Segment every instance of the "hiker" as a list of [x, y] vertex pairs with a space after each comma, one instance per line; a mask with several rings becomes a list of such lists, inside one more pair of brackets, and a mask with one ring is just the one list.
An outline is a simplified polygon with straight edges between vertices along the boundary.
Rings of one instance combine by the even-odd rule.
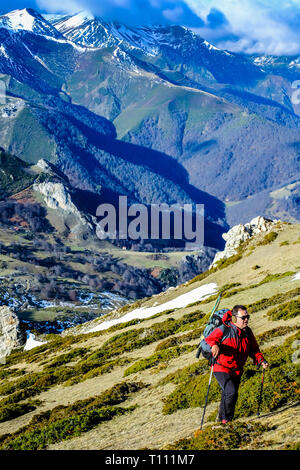
[[205, 339], [211, 349], [214, 364], [212, 364], [214, 374], [222, 390], [221, 401], [219, 411], [218, 420], [225, 424], [233, 419], [234, 411], [238, 395], [238, 390], [245, 363], [249, 355], [254, 360], [255, 365], [262, 365], [265, 369], [268, 365], [259, 349], [257, 342], [251, 330], [248, 326], [248, 322], [250, 317], [246, 308], [242, 305], [237, 305], [233, 307], [232, 311], [228, 310], [222, 318], [223, 324], [213, 330]]

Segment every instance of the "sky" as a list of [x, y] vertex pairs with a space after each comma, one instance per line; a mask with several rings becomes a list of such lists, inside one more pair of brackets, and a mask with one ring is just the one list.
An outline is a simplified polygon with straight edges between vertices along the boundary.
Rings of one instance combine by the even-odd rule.
[[31, 7], [42, 13], [75, 13], [82, 10], [100, 16], [107, 21], [115, 20], [130, 25], [138, 26], [156, 24], [178, 24], [190, 28], [218, 47], [236, 52], [282, 55], [293, 55], [300, 54], [300, 0], [63, 0], [9, 0], [0, 0], [0, 11], [5, 12], [19, 8]]

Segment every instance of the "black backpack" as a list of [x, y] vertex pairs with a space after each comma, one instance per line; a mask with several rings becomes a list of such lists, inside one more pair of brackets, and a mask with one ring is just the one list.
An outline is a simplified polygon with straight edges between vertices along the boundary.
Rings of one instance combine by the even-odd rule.
[[223, 325], [225, 326], [224, 335], [223, 333], [222, 342], [227, 336], [227, 332], [229, 331], [229, 327], [228, 327], [222, 322], [222, 318], [229, 309], [220, 309], [212, 314], [200, 338], [200, 342], [196, 354], [196, 358], [199, 358], [200, 354], [206, 359], [210, 361], [212, 360], [212, 354], [210, 345], [204, 340], [214, 329]]

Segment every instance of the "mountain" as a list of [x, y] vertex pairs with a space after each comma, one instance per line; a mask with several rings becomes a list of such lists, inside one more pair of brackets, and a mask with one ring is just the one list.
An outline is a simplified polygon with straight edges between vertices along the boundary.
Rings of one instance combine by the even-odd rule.
[[106, 119], [91, 112], [85, 107], [73, 104], [63, 86], [64, 79], [71, 74], [83, 51], [67, 41], [59, 42], [40, 35], [37, 43], [34, 35], [29, 31], [20, 38], [18, 31], [13, 35], [8, 34], [6, 30], [2, 30], [2, 37], [6, 52], [0, 64], [1, 71], [10, 75], [7, 99], [2, 109], [2, 145], [11, 152], [32, 163], [36, 163], [42, 156], [56, 164], [77, 188], [95, 194], [90, 210], [94, 210], [99, 202], [100, 188], [102, 197], [108, 197], [115, 202], [118, 194], [128, 195], [130, 202], [142, 202], [146, 204], [163, 201], [168, 204], [177, 203], [207, 202], [207, 217], [208, 221], [207, 244], [219, 246], [223, 226], [215, 227], [215, 222], [224, 218], [222, 204], [209, 195], [190, 186], [185, 170], [169, 155], [139, 146], [117, 140], [114, 126]]
[[58, 39], [62, 39], [63, 37], [59, 32], [46, 21], [45, 21], [43, 17], [31, 8], [25, 8], [21, 10], [15, 10], [0, 16], [0, 26], [12, 31], [30, 31], [38, 35], [41, 35]]
[[128, 240], [123, 241], [123, 245], [113, 244], [96, 236], [97, 220], [90, 206], [90, 201], [97, 206], [96, 194], [73, 187], [67, 176], [52, 163], [42, 159], [35, 164], [30, 164], [0, 149], [0, 305], [12, 309], [28, 329], [46, 333], [57, 333], [68, 327], [88, 321], [130, 301], [147, 297], [165, 290], [169, 287], [187, 281], [207, 268], [211, 264], [217, 249], [204, 246], [201, 250], [184, 253], [182, 247], [170, 249], [170, 242], [164, 244], [158, 241], [155, 249], [147, 240], [135, 241], [131, 246]]
[[[273, 227], [271, 232], [257, 234], [239, 246], [239, 256], [229, 258], [216, 268], [207, 271], [184, 284], [149, 298], [118, 308], [103, 318], [90, 321], [57, 335], [35, 333], [35, 338], [28, 337], [26, 344], [7, 356], [5, 364], [1, 364], [0, 439], [0, 450], [103, 450], [107, 462], [112, 455], [107, 451], [144, 450], [143, 458], [161, 451], [179, 451], [182, 458], [199, 450], [231, 450], [250, 451], [299, 449], [298, 435], [294, 420], [299, 408], [297, 370], [299, 363], [299, 300], [300, 289], [299, 270], [299, 224], [284, 224]], [[205, 359], [195, 357], [200, 336], [215, 304], [218, 291], [224, 291], [219, 308], [231, 308], [236, 304], [246, 305], [250, 315], [250, 326], [270, 366], [265, 372], [260, 413], [258, 417], [258, 398], [263, 374], [249, 359], [246, 363], [233, 421], [225, 426], [215, 421], [221, 392], [213, 376], [208, 397], [203, 429], [199, 429], [208, 388], [210, 370]]]
[[[291, 85], [289, 81], [296, 78], [297, 59], [279, 58], [267, 60], [235, 54], [219, 50], [186, 28], [176, 27], [131, 28], [115, 23], [105, 23], [101, 19], [85, 17], [82, 25], [78, 17], [73, 17], [77, 27], [72, 28], [69, 18], [56, 23], [56, 27], [78, 44], [96, 48], [78, 69], [78, 77], [85, 70], [90, 70], [89, 89], [76, 80], [76, 73], [68, 85], [68, 91], [77, 101], [95, 112], [106, 116], [114, 122], [119, 136], [124, 140], [170, 153], [187, 169], [192, 184], [226, 201], [240, 201], [264, 191], [269, 193], [299, 179], [298, 151], [297, 147], [299, 123], [296, 106], [291, 102]], [[115, 47], [111, 60], [120, 62], [117, 72], [112, 62], [108, 75], [104, 67], [93, 69], [93, 62], [105, 56], [106, 47]], [[148, 84], [145, 78], [145, 69], [156, 82]], [[297, 193], [291, 197], [290, 205], [297, 206]], [[96, 72], [98, 76], [98, 84], [91, 89]], [[268, 212], [268, 203], [262, 208], [266, 215], [275, 215]], [[132, 71], [135, 75], [134, 85], [132, 77], [128, 80], [127, 75]], [[140, 90], [135, 96], [131, 89]], [[119, 87], [121, 73], [123, 88]], [[105, 86], [109, 75], [109, 89]], [[251, 216], [255, 215], [253, 203]], [[237, 180], [237, 185], [229, 184]], [[161, 80], [155, 80], [158, 75]]]
[[[1, 16], [0, 28], [0, 388], [0, 450], [72, 449], [155, 450], [290, 450], [299, 448], [294, 416], [298, 408], [299, 318], [299, 107], [293, 101], [291, 92], [298, 59], [249, 56], [219, 50], [190, 30], [179, 26], [134, 28], [114, 22], [109, 23], [84, 12], [66, 16], [41, 15], [27, 8]], [[198, 430], [209, 381], [208, 362], [195, 356], [200, 337], [216, 301], [217, 293], [222, 292], [221, 309], [244, 303], [251, 315], [251, 326], [271, 367], [266, 371], [260, 417], [256, 416], [261, 374], [248, 360], [242, 382], [234, 421], [225, 428], [214, 422], [221, 393], [213, 377], [203, 431]], [[96, 209], [102, 202], [118, 208], [120, 194], [149, 210], [153, 203], [205, 204], [205, 247], [184, 251], [185, 240], [151, 239], [108, 241], [96, 237]], [[267, 222], [258, 214], [275, 220]]]
[[294, 56], [273, 56], [267, 55], [263, 56], [255, 54], [257, 55], [248, 56], [248, 59], [252, 61], [256, 65], [265, 71], [271, 73], [283, 76], [291, 80], [298, 80], [299, 71], [300, 57], [296, 55]]
[[[1, 109], [0, 145], [11, 153], [32, 164], [43, 158], [55, 164], [78, 190], [89, 192], [89, 210], [94, 210], [99, 196], [115, 202], [119, 194], [127, 195], [131, 202], [204, 203], [207, 222], [206, 245], [221, 248], [221, 234], [240, 217], [245, 206], [248, 219], [257, 216], [257, 200], [260, 214], [274, 218], [282, 214], [290, 221], [298, 220], [299, 143], [298, 138], [300, 119], [291, 98], [291, 84], [287, 76], [273, 73], [271, 65], [267, 67], [249, 57], [218, 49], [193, 32], [179, 26], [131, 28], [115, 22], [109, 23], [82, 12], [76, 15], [61, 17], [42, 16], [44, 27], [56, 31], [59, 36], [36, 33], [33, 28], [25, 30], [0, 28], [0, 71], [6, 84], [7, 98]], [[27, 9], [33, 25], [39, 15]], [[279, 200], [273, 194], [287, 194]], [[284, 193], [284, 187], [294, 187]]]
[[116, 47], [125, 53], [131, 55], [136, 60], [140, 59], [150, 64], [157, 66], [157, 71], [163, 72], [164, 66], [172, 67], [172, 63], [181, 68], [177, 71], [187, 73], [186, 69], [192, 67], [194, 72], [205, 75], [204, 77], [226, 83], [249, 83], [264, 74], [261, 70], [242, 57], [217, 48], [187, 28], [179, 26], [171, 26], [165, 27], [159, 26], [134, 28], [115, 22], [106, 23], [102, 18], [92, 17], [87, 13], [82, 12], [76, 15], [53, 22], [55, 28], [71, 41], [83, 46], [104, 49], [110, 47]]

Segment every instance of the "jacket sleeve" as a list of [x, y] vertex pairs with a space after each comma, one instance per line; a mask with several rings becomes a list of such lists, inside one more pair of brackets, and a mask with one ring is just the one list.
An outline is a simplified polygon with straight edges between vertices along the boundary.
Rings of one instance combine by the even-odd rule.
[[221, 342], [224, 332], [223, 328], [217, 327], [205, 338], [205, 340], [211, 347], [214, 345], [219, 345]]
[[259, 365], [264, 361], [264, 357], [262, 353], [261, 353], [257, 342], [252, 331], [251, 330], [250, 337], [250, 350], [249, 355], [253, 360], [255, 365]]

